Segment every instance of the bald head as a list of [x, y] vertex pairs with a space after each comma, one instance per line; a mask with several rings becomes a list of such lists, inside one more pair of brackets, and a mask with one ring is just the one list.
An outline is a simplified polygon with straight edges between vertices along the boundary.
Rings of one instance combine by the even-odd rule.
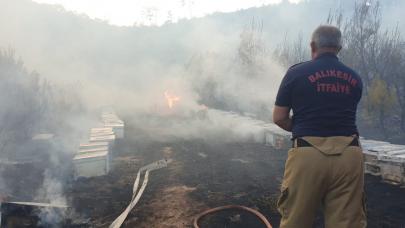
[[315, 29], [315, 30], [312, 35], [311, 40], [311, 46], [312, 54], [313, 58], [314, 58], [320, 54], [327, 52], [331, 52], [335, 54], [339, 52], [342, 47], [342, 36], [341, 32], [338, 27], [327, 25], [322, 25]]

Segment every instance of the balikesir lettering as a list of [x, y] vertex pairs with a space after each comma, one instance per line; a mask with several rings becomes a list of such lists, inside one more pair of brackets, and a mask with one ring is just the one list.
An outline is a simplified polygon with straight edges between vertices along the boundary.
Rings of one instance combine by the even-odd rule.
[[318, 82], [320, 79], [325, 78], [332, 77], [344, 80], [345, 81], [349, 82], [350, 85], [354, 87], [357, 85], [358, 81], [352, 77], [352, 75], [346, 72], [341, 71], [339, 70], [331, 69], [329, 70], [322, 70], [308, 76], [308, 80], [312, 83]]

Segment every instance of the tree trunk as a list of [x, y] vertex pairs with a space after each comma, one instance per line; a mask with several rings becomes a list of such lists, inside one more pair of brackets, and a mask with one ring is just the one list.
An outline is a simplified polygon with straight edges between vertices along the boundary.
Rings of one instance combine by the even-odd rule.
[[383, 135], [384, 138], [387, 139], [387, 133], [384, 122], [384, 111], [385, 110], [381, 109], [379, 115], [379, 126]]
[[405, 133], [405, 103], [400, 85], [400, 83], [394, 83], [395, 90], [396, 94], [396, 99], [397, 97], [399, 107], [400, 115], [400, 127], [401, 131]]
[[400, 125], [400, 126], [403, 133], [405, 133], [405, 107], [401, 106], [400, 110], [401, 108], [401, 112]]

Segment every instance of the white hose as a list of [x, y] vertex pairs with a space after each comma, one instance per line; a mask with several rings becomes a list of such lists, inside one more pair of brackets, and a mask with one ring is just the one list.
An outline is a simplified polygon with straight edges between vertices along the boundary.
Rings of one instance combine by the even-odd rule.
[[[117, 228], [121, 227], [121, 226], [130, 212], [133, 208], [138, 202], [142, 195], [147, 185], [150, 171], [151, 171], [166, 167], [172, 160], [170, 159], [168, 160], [160, 160], [145, 166], [139, 169], [136, 179], [133, 186], [133, 192], [132, 199], [128, 206], [126, 208], [113, 222], [109, 227], [110, 228]], [[140, 175], [144, 170], [145, 172], [144, 179], [141, 187], [138, 192], [137, 192], [139, 185], [140, 179]]]

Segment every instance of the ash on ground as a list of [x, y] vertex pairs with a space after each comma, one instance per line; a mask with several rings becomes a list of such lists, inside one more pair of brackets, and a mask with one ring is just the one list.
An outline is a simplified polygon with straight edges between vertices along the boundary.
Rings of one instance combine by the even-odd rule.
[[[278, 150], [255, 142], [214, 142], [200, 139], [186, 140], [173, 138], [164, 142], [153, 140], [155, 134], [138, 127], [134, 122], [127, 121], [126, 138], [117, 142], [111, 172], [105, 176], [72, 180], [64, 185], [64, 194], [73, 213], [70, 224], [80, 224], [80, 227], [108, 227], [111, 223], [126, 207], [131, 199], [133, 183], [140, 167], [163, 158], [170, 158], [174, 161], [166, 168], [155, 171], [150, 174], [149, 183], [141, 199], [125, 221], [122, 227], [163, 227], [192, 227], [192, 222], [196, 215], [209, 208], [231, 204], [238, 204], [253, 208], [265, 215], [274, 227], [278, 227], [280, 216], [276, 209], [276, 203], [282, 178], [287, 150]], [[405, 199], [401, 196], [405, 195], [405, 189], [383, 183], [378, 178], [367, 175], [365, 184], [368, 206], [368, 228], [405, 227]], [[9, 200], [33, 201], [45, 175], [45, 170], [41, 169], [42, 160], [38, 163], [9, 164], [1, 167], [9, 190], [5, 193]], [[264, 227], [252, 216], [229, 212], [208, 217], [201, 223], [202, 227], [239, 227], [244, 224], [249, 224], [249, 227]], [[317, 217], [315, 227], [322, 228], [322, 215]]]

